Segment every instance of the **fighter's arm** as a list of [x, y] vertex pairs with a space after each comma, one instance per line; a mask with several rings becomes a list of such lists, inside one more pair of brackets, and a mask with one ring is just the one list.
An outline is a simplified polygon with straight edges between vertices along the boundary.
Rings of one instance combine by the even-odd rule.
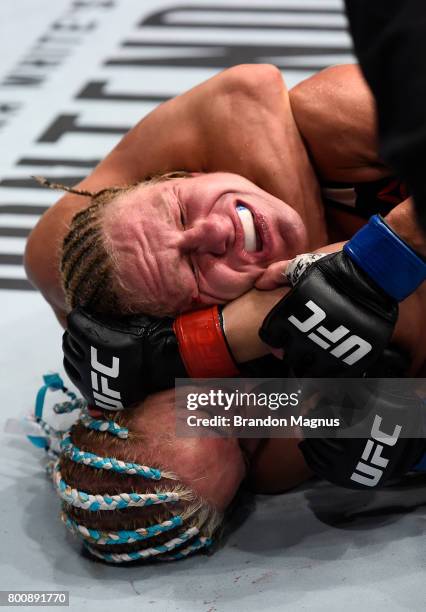
[[[325, 181], [354, 182], [375, 181], [392, 173], [381, 161], [378, 153], [376, 131], [376, 117], [373, 97], [356, 64], [329, 68], [302, 82], [289, 92], [293, 113], [310, 154], [312, 162], [320, 178]], [[253, 291], [225, 307], [224, 314], [228, 339], [238, 362], [254, 358], [266, 352], [267, 348], [256, 335], [259, 328], [273, 301], [278, 301], [289, 289], [270, 291]], [[422, 286], [400, 305], [398, 320], [392, 338], [393, 342], [409, 353], [412, 359], [411, 373], [418, 373], [426, 356], [418, 339], [426, 334], [423, 324], [426, 289]], [[410, 198], [395, 207], [387, 216], [385, 221], [407, 242], [419, 252], [423, 251], [422, 235], [417, 225], [412, 202]], [[267, 272], [259, 285], [265, 290], [283, 283], [282, 266], [278, 261]], [[334, 252], [342, 249], [343, 243], [321, 248], [321, 252]]]
[[[258, 333], [266, 316], [277, 303], [291, 291], [289, 285], [267, 291], [259, 291], [255, 289], [226, 305], [223, 311], [224, 322], [227, 340], [231, 348], [235, 360], [240, 363], [259, 357], [271, 352], [271, 348], [261, 340]], [[426, 300], [426, 286], [420, 288], [400, 303], [398, 317], [391, 339], [392, 343], [403, 351], [409, 356], [411, 364], [408, 374], [412, 376], [424, 376], [426, 364], [426, 328], [424, 324], [424, 315]], [[319, 249], [320, 252], [333, 253], [341, 250], [345, 243], [337, 243]], [[281, 264], [280, 275], [285, 267]]]
[[[373, 96], [358, 66], [352, 64], [331, 67], [300, 83], [289, 92], [290, 100], [296, 123], [310, 153], [313, 164], [322, 181], [355, 182], [376, 181], [393, 173], [380, 158], [378, 147], [376, 106]], [[426, 246], [423, 234], [418, 226], [413, 203], [410, 199], [390, 214], [386, 220], [394, 230], [407, 242], [421, 254], [426, 255]]]
[[[268, 351], [267, 347], [260, 342], [257, 334], [264, 317], [270, 310], [279, 298], [273, 294], [269, 294], [265, 292], [253, 292], [234, 303], [226, 307], [224, 313], [226, 334], [236, 361], [240, 363], [247, 360], [252, 359]], [[276, 135], [272, 134], [270, 139], [273, 144], [272, 149], [266, 149], [270, 152], [276, 147], [278, 162], [282, 161], [279, 155], [279, 141], [283, 140], [281, 131], [287, 127], [291, 130], [291, 122], [286, 123], [286, 119], [274, 121], [273, 110], [278, 114], [279, 109], [286, 111], [288, 103], [288, 97], [281, 78], [276, 71], [271, 74], [268, 66], [268, 88], [271, 95], [267, 97], [272, 101], [266, 103], [266, 105], [259, 101], [251, 86], [242, 88], [246, 97], [242, 101], [247, 98], [249, 112], [257, 111], [252, 119], [256, 120], [256, 113], [261, 112], [262, 120], [267, 120], [268, 127], [275, 126], [279, 137], [276, 141]], [[150, 363], [149, 350], [144, 357], [146, 363], [142, 366], [139, 362], [134, 366], [139, 373], [133, 378], [135, 382], [133, 391], [136, 395], [140, 392], [139, 385], [140, 373], [143, 373], [142, 377], [149, 381], [150, 380], [148, 363]], [[224, 353], [223, 340], [218, 339], [216, 332], [220, 326], [215, 314], [214, 318], [209, 313], [208, 317], [209, 325], [211, 325], [211, 338], [215, 337], [217, 341], [217, 346], [221, 357], [220, 361], [223, 362], [223, 351]], [[155, 346], [148, 342], [157, 357], [155, 361], [158, 365], [161, 361], [160, 356], [162, 353], [162, 344]], [[188, 334], [179, 332], [178, 336], [179, 340], [180, 352], [182, 353], [182, 341], [185, 336], [185, 345], [192, 346], [187, 340]], [[70, 334], [75, 333], [78, 338], [77, 329], [81, 323], [74, 317], [73, 322], [77, 327], [75, 330], [70, 328]], [[247, 149], [251, 144], [249, 135], [247, 142], [243, 142], [244, 146], [242, 148], [245, 152], [242, 156], [247, 153]], [[174, 338], [173, 332], [168, 322], [166, 336]], [[360, 164], [358, 160], [350, 166], [350, 171], [357, 170]], [[186, 369], [189, 373], [194, 372], [193, 367], [188, 367], [189, 363], [184, 358]], [[415, 329], [412, 325], [407, 327], [403, 326], [402, 331]], [[142, 334], [146, 337], [152, 336], [148, 329]], [[227, 102], [232, 105], [232, 100], [235, 100], [235, 96], [231, 95]], [[96, 338], [98, 334], [96, 324], [92, 323], [94, 327], [94, 331]], [[355, 141], [354, 149], [359, 150], [360, 145]], [[365, 107], [365, 113], [371, 112], [367, 104]], [[190, 323], [186, 322], [186, 325], [194, 325], [193, 318], [191, 318]], [[178, 325], [173, 331], [181, 330], [181, 325]], [[198, 360], [196, 361], [205, 364], [207, 359]], [[244, 130], [240, 130], [240, 137], [244, 137]], [[273, 160], [268, 160], [268, 166], [273, 165]], [[364, 166], [368, 168], [367, 159], [363, 162]], [[86, 371], [84, 362], [81, 370]], [[236, 140], [239, 147], [241, 138]], [[72, 351], [70, 350], [70, 360], [73, 356]], [[90, 397], [90, 384], [87, 392]], [[194, 350], [191, 350], [191, 358], [192, 360]], [[343, 165], [345, 168], [349, 167], [348, 163]], [[247, 91], [251, 91], [251, 95], [247, 95]], [[123, 354], [122, 358], [126, 361], [126, 357]], [[165, 359], [166, 363], [169, 364], [169, 359]], [[183, 370], [180, 365], [179, 373]], [[365, 125], [365, 121], [361, 121], [362, 125]], [[369, 147], [373, 152], [373, 145]], [[170, 372], [175, 371], [172, 366]], [[281, 172], [277, 177], [283, 176]], [[325, 139], [328, 144], [330, 139]], [[253, 159], [256, 159], [256, 155], [253, 155]], [[251, 100], [255, 101], [253, 106]], [[308, 113], [308, 120], [311, 115]], [[244, 119], [248, 119], [247, 114]], [[304, 158], [299, 156], [299, 160]], [[179, 358], [176, 362], [180, 363]], [[188, 331], [186, 326], [182, 325]], [[176, 338], [172, 341], [176, 342]], [[208, 375], [204, 372], [204, 376]], [[287, 181], [280, 181], [284, 183]]]
[[[328, 68], [296, 86], [289, 93], [293, 113], [300, 132], [310, 153], [312, 162], [321, 179], [328, 181], [352, 182], [373, 181], [389, 175], [390, 171], [381, 161], [378, 154], [376, 131], [376, 117], [373, 97], [356, 64]], [[224, 314], [228, 339], [237, 361], [241, 362], [264, 354], [268, 350], [256, 333], [269, 309], [290, 289], [278, 289], [274, 291], [253, 291], [225, 307]], [[401, 304], [399, 318], [392, 340], [411, 354], [414, 373], [418, 370], [424, 355], [419, 352], [418, 334], [423, 334], [422, 307], [425, 297], [424, 290], [420, 289]], [[411, 201], [407, 200], [391, 211], [386, 220], [394, 229], [399, 228], [399, 234], [415, 248], [421, 248], [420, 239], [416, 238], [418, 230]], [[269, 278], [279, 275], [279, 282], [270, 284], [269, 288], [283, 283], [282, 264], [277, 263]], [[334, 252], [342, 248], [343, 243], [319, 249], [323, 252]], [[268, 288], [264, 282], [262, 288]]]
[[[241, 174], [262, 186], [266, 181], [266, 173], [275, 177], [273, 187], [276, 196], [281, 197], [276, 169], [284, 162], [278, 150], [281, 142], [287, 141], [282, 136], [280, 130], [288, 133], [287, 124], [278, 117], [289, 109], [288, 95], [280, 73], [275, 67], [268, 65], [249, 66], [244, 65], [234, 67], [219, 74], [186, 93], [163, 104], [138, 123], [78, 187], [92, 191], [115, 185], [123, 185], [135, 183], [152, 174], [180, 169], [191, 171], [207, 171], [224, 170]], [[89, 198], [67, 194], [45, 213], [30, 235], [25, 252], [25, 264], [28, 277], [48, 301], [63, 324], [65, 320], [65, 304], [59, 276], [59, 259], [60, 247], [75, 213], [89, 205]], [[272, 123], [276, 128], [270, 138], [266, 136], [261, 124]], [[268, 149], [264, 150], [259, 143], [260, 135]], [[296, 155], [289, 155], [288, 159], [296, 164]], [[278, 104], [282, 106], [283, 113], [277, 113]], [[303, 149], [300, 139], [294, 145]], [[269, 163], [265, 165], [265, 156], [269, 158]]]

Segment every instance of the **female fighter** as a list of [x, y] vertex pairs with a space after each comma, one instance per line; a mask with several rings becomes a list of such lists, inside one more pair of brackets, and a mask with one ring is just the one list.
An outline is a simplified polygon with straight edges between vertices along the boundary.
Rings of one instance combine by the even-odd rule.
[[[282, 105], [284, 103], [287, 110], [287, 118], [281, 120], [281, 134], [282, 143], [288, 144], [289, 149], [281, 153], [281, 155], [275, 158], [281, 160], [281, 175], [284, 174], [287, 179], [286, 186], [282, 188], [281, 194], [286, 193], [285, 200], [291, 202], [292, 206], [283, 216], [283, 221], [279, 215], [280, 220], [283, 225], [276, 240], [291, 235], [291, 239], [283, 240], [284, 244], [280, 245], [281, 249], [281, 258], [288, 259], [299, 252], [307, 249], [311, 249], [325, 243], [325, 226], [323, 220], [321, 208], [321, 201], [315, 175], [310, 165], [300, 137], [297, 133], [297, 128], [292, 116], [289, 108], [288, 97], [281, 83], [279, 88], [276, 79], [276, 72], [274, 75], [271, 92], [275, 94], [275, 102]], [[135, 299], [140, 299], [138, 282], [144, 283], [145, 294], [144, 298], [146, 301], [147, 289], [154, 288], [151, 304], [154, 305], [158, 302], [162, 308], [167, 308], [168, 298], [171, 305], [178, 294], [179, 300], [170, 308], [169, 313], [175, 308], [175, 312], [192, 307], [194, 302], [211, 303], [215, 301], [225, 301], [243, 292], [253, 285], [254, 281], [259, 279], [261, 272], [267, 268], [268, 264], [273, 263], [273, 259], [278, 260], [277, 254], [270, 259], [259, 259], [261, 265], [257, 265], [259, 261], [245, 261], [242, 263], [237, 259], [230, 259], [224, 263], [223, 273], [227, 272], [234, 275], [230, 280], [235, 280], [236, 294], [221, 295], [220, 290], [226, 289], [227, 284], [223, 283], [223, 287], [219, 286], [219, 296], [211, 295], [211, 289], [214, 285], [214, 275], [209, 277], [213, 279], [211, 285], [208, 284], [209, 278], [208, 277], [200, 291], [198, 286], [191, 285], [191, 291], [182, 297], [187, 288], [187, 283], [183, 282], [179, 287], [181, 293], [175, 291], [175, 287], [173, 281], [165, 286], [172, 288], [161, 305], [161, 300], [156, 300], [155, 289], [159, 287], [155, 280], [162, 279], [166, 282], [169, 280], [167, 275], [173, 274], [176, 259], [165, 257], [165, 261], [169, 266], [159, 270], [160, 275], [154, 278], [154, 282], [150, 282], [146, 268], [138, 269], [135, 265], [133, 277], [130, 273], [130, 284], [127, 278], [123, 283], [123, 293], [129, 297], [129, 293]], [[120, 205], [124, 207], [129, 206], [128, 210], [134, 210], [143, 215], [142, 207], [139, 211], [137, 207], [141, 200], [138, 200], [141, 196], [138, 190], [144, 189], [143, 200], [149, 202], [149, 196], [151, 196], [154, 204], [161, 206], [163, 198], [172, 210], [176, 204], [172, 197], [177, 195], [170, 186], [172, 181], [165, 183], [157, 183], [132, 190], [125, 190], [125, 192], [120, 194], [114, 194], [119, 196], [114, 203], [118, 205], [116, 209], [121, 211], [119, 217], [115, 216], [115, 209], [110, 208], [111, 212], [110, 220], [111, 244], [118, 244], [124, 247], [125, 243], [126, 239], [133, 243], [136, 236], [133, 232], [133, 223], [124, 224], [124, 229], [121, 235], [120, 230], [114, 235], [118, 220], [126, 209], [120, 209]], [[194, 252], [199, 255], [197, 262], [202, 271], [208, 271], [209, 269], [207, 254], [211, 256], [213, 254], [217, 257], [223, 256], [227, 251], [226, 246], [226, 237], [232, 234], [232, 229], [228, 231], [227, 236], [218, 234], [218, 225], [212, 224], [205, 224], [200, 229], [202, 213], [199, 218], [195, 217], [190, 222], [191, 226], [187, 233], [192, 235], [187, 236], [189, 244], [184, 244], [182, 248], [183, 252]], [[275, 200], [275, 198], [263, 193], [254, 185], [246, 184], [243, 180], [232, 177], [217, 176], [212, 178], [224, 183], [225, 193], [235, 194], [233, 203], [236, 209], [238, 205], [243, 207], [241, 214], [237, 213], [242, 220], [242, 223], [247, 223], [244, 219], [245, 212], [250, 204], [250, 200], [257, 202], [263, 200], [262, 205], [266, 206], [271, 216], [275, 210], [278, 211], [278, 204]], [[204, 176], [196, 176], [191, 178], [179, 178], [174, 181], [181, 181], [179, 194], [182, 200], [188, 204], [188, 210], [190, 215], [194, 208], [195, 201], [197, 197], [202, 199], [200, 206], [208, 206], [212, 201], [216, 203], [218, 199], [216, 190], [219, 186], [212, 181], [211, 185], [203, 184], [206, 179]], [[159, 234], [155, 235], [155, 225], [152, 225], [152, 231], [156, 237], [156, 245], [162, 246], [161, 239], [165, 242], [164, 246], [165, 254], [168, 255], [167, 250], [171, 253], [173, 247], [177, 251], [176, 243], [178, 239], [176, 235], [179, 229], [178, 223], [186, 220], [177, 217], [178, 212], [176, 208], [175, 212], [168, 216], [163, 223], [163, 228]], [[342, 168], [337, 167], [336, 173], [342, 179], [348, 179], [351, 171], [352, 180], [359, 175], [365, 176], [384, 177], [388, 172], [376, 161], [370, 168], [364, 159], [361, 163], [359, 168], [357, 165], [345, 169], [346, 159], [343, 154], [342, 159], [343, 159]], [[64, 305], [63, 297], [58, 290], [58, 286], [51, 282], [53, 277], [57, 281], [55, 273], [52, 277], [52, 268], [50, 268], [50, 283], [49, 280], [49, 268], [40, 275], [40, 271], [35, 272], [44, 278], [45, 284], [41, 283], [45, 294], [50, 297], [50, 301], [54, 306], [60, 317], [64, 313], [59, 309]], [[226, 500], [225, 506], [229, 501], [233, 491], [244, 474], [241, 461], [236, 460], [234, 455], [233, 469], [224, 471], [229, 475], [231, 484], [228, 489], [225, 485], [221, 492], [227, 491], [228, 498], [224, 493]], [[250, 236], [250, 230], [247, 225], [248, 230], [244, 230], [244, 239], [246, 250], [250, 252], [257, 252], [252, 246], [258, 246], [253, 240], [253, 235]], [[31, 261], [32, 254], [43, 257], [43, 253], [37, 253], [37, 233], [32, 238], [34, 244], [29, 243], [28, 257], [27, 261]], [[210, 491], [196, 491], [211, 503], [214, 503], [214, 495], [222, 488], [213, 486], [214, 493]], [[275, 123], [276, 114], [271, 112], [271, 108], [268, 107], [271, 101], [268, 101], [263, 116], [264, 121], [263, 126], [267, 123], [266, 119], [269, 117]], [[275, 482], [270, 489], [278, 490], [284, 488], [285, 484], [282, 481], [282, 459], [280, 463], [281, 471], [281, 482]], [[277, 465], [276, 461], [270, 462], [270, 452], [268, 461], [268, 452], [264, 449], [263, 454], [265, 467], [268, 462], [270, 468], [271, 463]], [[260, 310], [259, 294], [255, 294], [254, 302], [257, 317]], [[211, 473], [216, 472], [223, 481], [223, 470], [218, 470], [211, 469], [209, 472], [209, 479], [205, 480], [212, 482], [211, 477]], [[181, 478], [191, 481], [192, 486], [197, 481], [199, 476], [197, 472], [197, 477], [189, 477], [184, 474]], [[164, 189], [162, 194], [150, 194], [148, 190], [154, 190], [160, 186]], [[187, 463], [192, 466], [196, 464], [199, 469], [203, 462], [201, 461], [191, 461]], [[224, 104], [225, 109], [231, 105], [231, 101], [225, 97]], [[310, 218], [309, 204], [312, 203], [312, 227], [309, 222]], [[175, 224], [174, 235], [166, 224]], [[262, 466], [262, 453], [259, 453], [257, 464]], [[170, 397], [167, 402], [167, 394], [164, 394], [165, 404], [168, 405], [170, 411]], [[265, 276], [262, 282], [271, 284], [271, 279]], [[188, 271], [186, 267], [179, 275], [181, 278], [185, 279], [184, 273]], [[373, 149], [373, 145], [370, 150], [366, 148], [366, 160]], [[269, 310], [273, 301], [265, 302], [267, 305], [266, 313]], [[137, 302], [130, 309], [139, 308], [141, 302]], [[212, 253], [212, 249], [223, 249], [219, 253]], [[267, 299], [276, 301], [279, 298], [276, 295]], [[247, 143], [243, 142], [242, 145], [243, 150], [247, 148]], [[75, 482], [80, 482], [79, 478], [74, 474]], [[236, 97], [240, 96], [241, 86], [237, 92]], [[147, 220], [152, 213], [152, 209], [145, 218]], [[263, 300], [267, 294], [262, 293], [260, 297]], [[52, 216], [48, 223], [55, 219], [53, 211]], [[265, 468], [265, 472], [270, 476], [270, 470]], [[196, 198], [191, 200], [192, 193], [195, 193]], [[144, 302], [145, 311], [150, 308]], [[82, 205], [75, 200], [77, 208]], [[339, 140], [337, 137], [336, 146], [338, 150]], [[265, 347], [260, 346], [260, 352], [264, 351]], [[274, 273], [274, 269], [269, 269], [268, 273]], [[79, 284], [73, 285], [71, 282], [70, 286], [76, 288]], [[124, 261], [121, 265], [129, 268]], [[272, 159], [267, 158], [273, 167]], [[321, 156], [319, 159], [319, 167], [321, 167]], [[126, 254], [126, 249], [123, 247], [122, 252]], [[182, 245], [179, 242], [179, 254]], [[72, 474], [67, 474], [69, 480], [72, 476]], [[274, 191], [269, 186], [267, 191]], [[241, 308], [239, 307], [235, 310], [241, 312]], [[191, 190], [191, 182], [195, 189]], [[199, 169], [199, 166], [193, 166], [193, 168]], [[132, 255], [132, 249], [130, 249], [130, 258]], [[179, 265], [183, 265], [179, 259], [178, 261]], [[248, 160], [255, 165], [252, 159]], [[258, 178], [257, 185], [261, 182]], [[271, 138], [272, 144], [276, 144]], [[259, 342], [256, 350], [259, 350]], [[85, 184], [81, 187], [86, 189]], [[207, 243], [209, 237], [211, 242]], [[256, 143], [259, 148], [259, 141]], [[206, 247], [203, 253], [203, 246]], [[235, 446], [232, 452], [235, 453]], [[233, 471], [236, 465], [236, 472]], [[247, 90], [243, 95], [247, 95]], [[332, 159], [332, 154], [328, 159]], [[274, 174], [271, 179], [275, 179]], [[185, 233], [181, 227], [181, 232]], [[294, 239], [294, 244], [290, 241]], [[210, 468], [215, 467], [210, 464]], [[79, 470], [83, 466], [78, 466]], [[95, 528], [92, 521], [93, 530]], [[221, 212], [219, 207], [218, 214]], [[309, 473], [306, 469], [305, 474]], [[271, 144], [268, 140], [268, 146]], [[120, 269], [120, 263], [117, 268]], [[159, 311], [153, 311], [154, 314]], [[405, 340], [406, 344], [410, 343]], [[283, 136], [287, 136], [286, 140]], [[286, 210], [282, 204], [280, 205]], [[292, 232], [288, 232], [291, 228]], [[216, 230], [216, 234], [212, 233]], [[285, 445], [281, 444], [281, 448]], [[105, 487], [105, 483], [101, 486]], [[248, 282], [251, 284], [244, 284]], [[221, 456], [223, 459], [223, 452]]]

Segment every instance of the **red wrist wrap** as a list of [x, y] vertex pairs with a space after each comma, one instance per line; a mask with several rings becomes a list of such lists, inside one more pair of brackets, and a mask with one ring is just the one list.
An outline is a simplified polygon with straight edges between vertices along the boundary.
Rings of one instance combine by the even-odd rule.
[[239, 372], [230, 352], [223, 332], [219, 310], [216, 305], [210, 308], [181, 315], [175, 320], [174, 331], [178, 340], [180, 354], [190, 378], [216, 378], [238, 376]]

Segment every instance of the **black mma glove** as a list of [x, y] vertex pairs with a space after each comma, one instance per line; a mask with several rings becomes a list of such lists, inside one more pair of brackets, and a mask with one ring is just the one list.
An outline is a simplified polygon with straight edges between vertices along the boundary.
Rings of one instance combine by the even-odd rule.
[[296, 376], [312, 377], [356, 377], [361, 375], [378, 359], [389, 342], [397, 319], [398, 311], [397, 302], [385, 294], [343, 251], [318, 259], [303, 273], [293, 290], [278, 303], [266, 317], [259, 332], [260, 338], [274, 348], [284, 348], [286, 358]]
[[[422, 401], [415, 393], [413, 382], [408, 379], [387, 379], [362, 381], [348, 388], [348, 398], [339, 401], [339, 405], [333, 405], [333, 400], [329, 397], [321, 399], [316, 408], [308, 413], [309, 418], [338, 417], [341, 424], [350, 427], [350, 435], [356, 437], [330, 437], [320, 438], [308, 437], [298, 444], [307, 464], [315, 474], [339, 486], [358, 489], [365, 489], [381, 487], [413, 470], [426, 453], [425, 426], [425, 407]], [[304, 433], [308, 436], [306, 427]]]
[[148, 393], [174, 387], [175, 378], [225, 377], [239, 374], [224, 335], [220, 308], [216, 306], [180, 316], [175, 320], [169, 317], [159, 318], [142, 315], [135, 315], [117, 318], [92, 314], [79, 307], [73, 310], [68, 317], [68, 327], [63, 336], [64, 367], [69, 377], [89, 403], [105, 409], [118, 410], [144, 399]]
[[153, 390], [159, 390], [173, 387], [175, 377], [186, 377], [186, 371], [179, 353], [176, 336], [173, 332], [173, 319], [167, 318], [159, 319], [143, 315], [124, 317], [120, 319], [98, 315], [94, 316], [80, 308], [75, 308], [68, 317], [68, 327], [63, 336], [64, 368], [71, 381], [75, 384], [89, 403], [112, 410], [119, 410], [143, 398]]
[[378, 359], [389, 342], [398, 316], [398, 303], [412, 293], [426, 278], [426, 262], [396, 235], [380, 216], [376, 215], [344, 247], [342, 251], [330, 255], [308, 254], [298, 256], [294, 261], [289, 280], [295, 287], [271, 311], [265, 319], [259, 333], [264, 342], [275, 348], [283, 348], [296, 376], [313, 377], [354, 377], [362, 375]]

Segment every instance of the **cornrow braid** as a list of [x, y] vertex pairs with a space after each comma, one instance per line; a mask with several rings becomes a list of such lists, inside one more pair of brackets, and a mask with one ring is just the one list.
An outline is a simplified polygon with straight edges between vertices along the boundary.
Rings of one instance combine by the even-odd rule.
[[[131, 461], [105, 456], [89, 451], [88, 444], [95, 442], [95, 437], [102, 437], [104, 442], [97, 441], [100, 448], [128, 448], [133, 434], [123, 424], [124, 418], [122, 413], [111, 418], [111, 412], [105, 418], [93, 418], [85, 405], [78, 422], [70, 431], [64, 434], [61, 444], [61, 455], [53, 470], [53, 480], [58, 494], [63, 502], [62, 521], [71, 532], [81, 538], [85, 547], [91, 555], [110, 563], [126, 563], [150, 559], [161, 560], [183, 559], [188, 555], [211, 545], [213, 535], [221, 521], [221, 516], [196, 496], [194, 492], [181, 484], [175, 474], [164, 469], [145, 466]], [[152, 485], [143, 485], [143, 493], [137, 485], [130, 485], [131, 491], [118, 493], [120, 479], [141, 478]], [[76, 483], [91, 480], [87, 471], [95, 470], [95, 493], [90, 492], [91, 486], [87, 484], [84, 491]], [[87, 433], [83, 439], [83, 450], [75, 442], [74, 437], [85, 429]], [[109, 477], [104, 487], [96, 474], [108, 473]], [[169, 516], [164, 516], [165, 507], [170, 507]], [[98, 491], [113, 488], [111, 494]], [[171, 485], [160, 484], [162, 480], [168, 481]], [[116, 529], [118, 523], [122, 528]]]
[[61, 262], [61, 273], [63, 285], [68, 305], [71, 308], [81, 305], [98, 312], [113, 312], [119, 310], [119, 299], [114, 286], [113, 262], [106, 249], [103, 238], [101, 221], [103, 208], [106, 201], [102, 198], [94, 200], [88, 208], [75, 214], [69, 233], [64, 241]]
[[200, 550], [200, 549], [207, 548], [212, 545], [213, 541], [212, 539], [204, 536], [197, 539], [188, 546], [182, 549], [171, 555], [166, 555], [162, 556], [159, 560], [164, 561], [171, 561], [180, 560], [185, 558], [189, 555]]
[[93, 453], [82, 451], [72, 443], [70, 434], [66, 432], [61, 443], [61, 448], [66, 456], [76, 463], [82, 463], [100, 469], [112, 470], [114, 472], [133, 475], [138, 475], [148, 479], [157, 480], [161, 479], [162, 477], [170, 479], [176, 478], [171, 472], [166, 472], [132, 462], [126, 462], [114, 458], [102, 457]]
[[66, 186], [62, 184], [52, 182], [46, 178], [41, 176], [32, 176], [33, 179], [41, 185], [48, 188], [55, 190], [64, 191], [72, 194], [94, 198], [98, 198], [105, 193], [118, 192], [122, 191], [122, 187], [115, 187], [105, 188], [97, 192], [93, 192], [86, 190], [77, 189]]
[[179, 516], [175, 516], [170, 519], [158, 524], [134, 530], [123, 530], [106, 532], [87, 528], [73, 520], [64, 513], [61, 513], [61, 519], [71, 531], [79, 533], [84, 539], [100, 544], [117, 544], [130, 543], [147, 539], [155, 536], [183, 525], [183, 519]]
[[[134, 463], [132, 442], [145, 438], [145, 433], [131, 431], [125, 426], [128, 416], [124, 413], [109, 413], [103, 418], [91, 416], [86, 402], [65, 387], [58, 374], [50, 374], [43, 377], [45, 382], [37, 394], [34, 419], [43, 435], [37, 438], [37, 447], [43, 439], [48, 458], [47, 470], [62, 501], [61, 520], [72, 533], [82, 538], [83, 544], [90, 554], [109, 563], [123, 563], [151, 559], [167, 561], [181, 559], [195, 552], [209, 547], [222, 520], [222, 515], [180, 482], [177, 475], [159, 467], [154, 468]], [[46, 424], [42, 415], [46, 394], [49, 389], [53, 391], [60, 390], [68, 396], [68, 400], [53, 405], [54, 414], [64, 414], [79, 409], [81, 418], [70, 428], [62, 432]], [[120, 449], [125, 458], [102, 457], [88, 448], [115, 451]], [[60, 435], [63, 439], [56, 451], [52, 445]], [[142, 493], [138, 484], [141, 477], [144, 483]], [[79, 446], [75, 445], [76, 435], [80, 437]], [[124, 488], [130, 492], [121, 493]]]
[[123, 439], [127, 439], [129, 435], [129, 429], [121, 426], [111, 419], [95, 419], [87, 412], [87, 408], [81, 412], [80, 421], [86, 428], [94, 430], [103, 432], [107, 432], [118, 437]]
[[[128, 553], [104, 553], [96, 549], [89, 545], [87, 547], [89, 551], [95, 556], [109, 562], [118, 563], [135, 561], [139, 560], [143, 560], [154, 557], [171, 551], [179, 547], [193, 537], [199, 531], [195, 528], [190, 528], [185, 532], [181, 533], [178, 537], [174, 538], [163, 544], [142, 550]], [[204, 540], [197, 539], [196, 543], [205, 547], [208, 541], [207, 537], [202, 539]]]
[[54, 472], [53, 480], [59, 496], [69, 504], [75, 507], [95, 512], [99, 510], [105, 510], [112, 511], [118, 509], [124, 509], [134, 507], [146, 507], [152, 505], [191, 499], [192, 496], [188, 493], [184, 493], [181, 495], [175, 491], [170, 491], [159, 493], [135, 493], [133, 492], [108, 495], [95, 494], [95, 495], [76, 489], [67, 484], [63, 478], [58, 463]]
[[[96, 192], [64, 186], [50, 181], [43, 177], [34, 177], [38, 183], [51, 189], [60, 190], [73, 194], [91, 198], [90, 205], [76, 214], [72, 219], [70, 229], [63, 242], [61, 256], [60, 273], [67, 306], [72, 309], [78, 305], [85, 307], [91, 311], [106, 314], [130, 314], [133, 309], [126, 296], [117, 271], [115, 259], [105, 238], [102, 227], [105, 207], [118, 196], [129, 192], [141, 183], [122, 186], [105, 188]], [[189, 173], [182, 171], [177, 171], [148, 177], [142, 183], [148, 185], [174, 179], [191, 177]]]
[[64, 191], [72, 194], [91, 198], [90, 206], [78, 212], [73, 218], [69, 232], [63, 241], [61, 259], [60, 270], [67, 306], [71, 309], [78, 305], [84, 306], [94, 311], [108, 313], [118, 312], [120, 305], [119, 294], [114, 278], [114, 261], [108, 252], [103, 238], [102, 227], [103, 208], [118, 195], [126, 192], [137, 185], [105, 188], [95, 192], [70, 187], [50, 181], [44, 177], [34, 176], [33, 178], [41, 185], [51, 189]]

